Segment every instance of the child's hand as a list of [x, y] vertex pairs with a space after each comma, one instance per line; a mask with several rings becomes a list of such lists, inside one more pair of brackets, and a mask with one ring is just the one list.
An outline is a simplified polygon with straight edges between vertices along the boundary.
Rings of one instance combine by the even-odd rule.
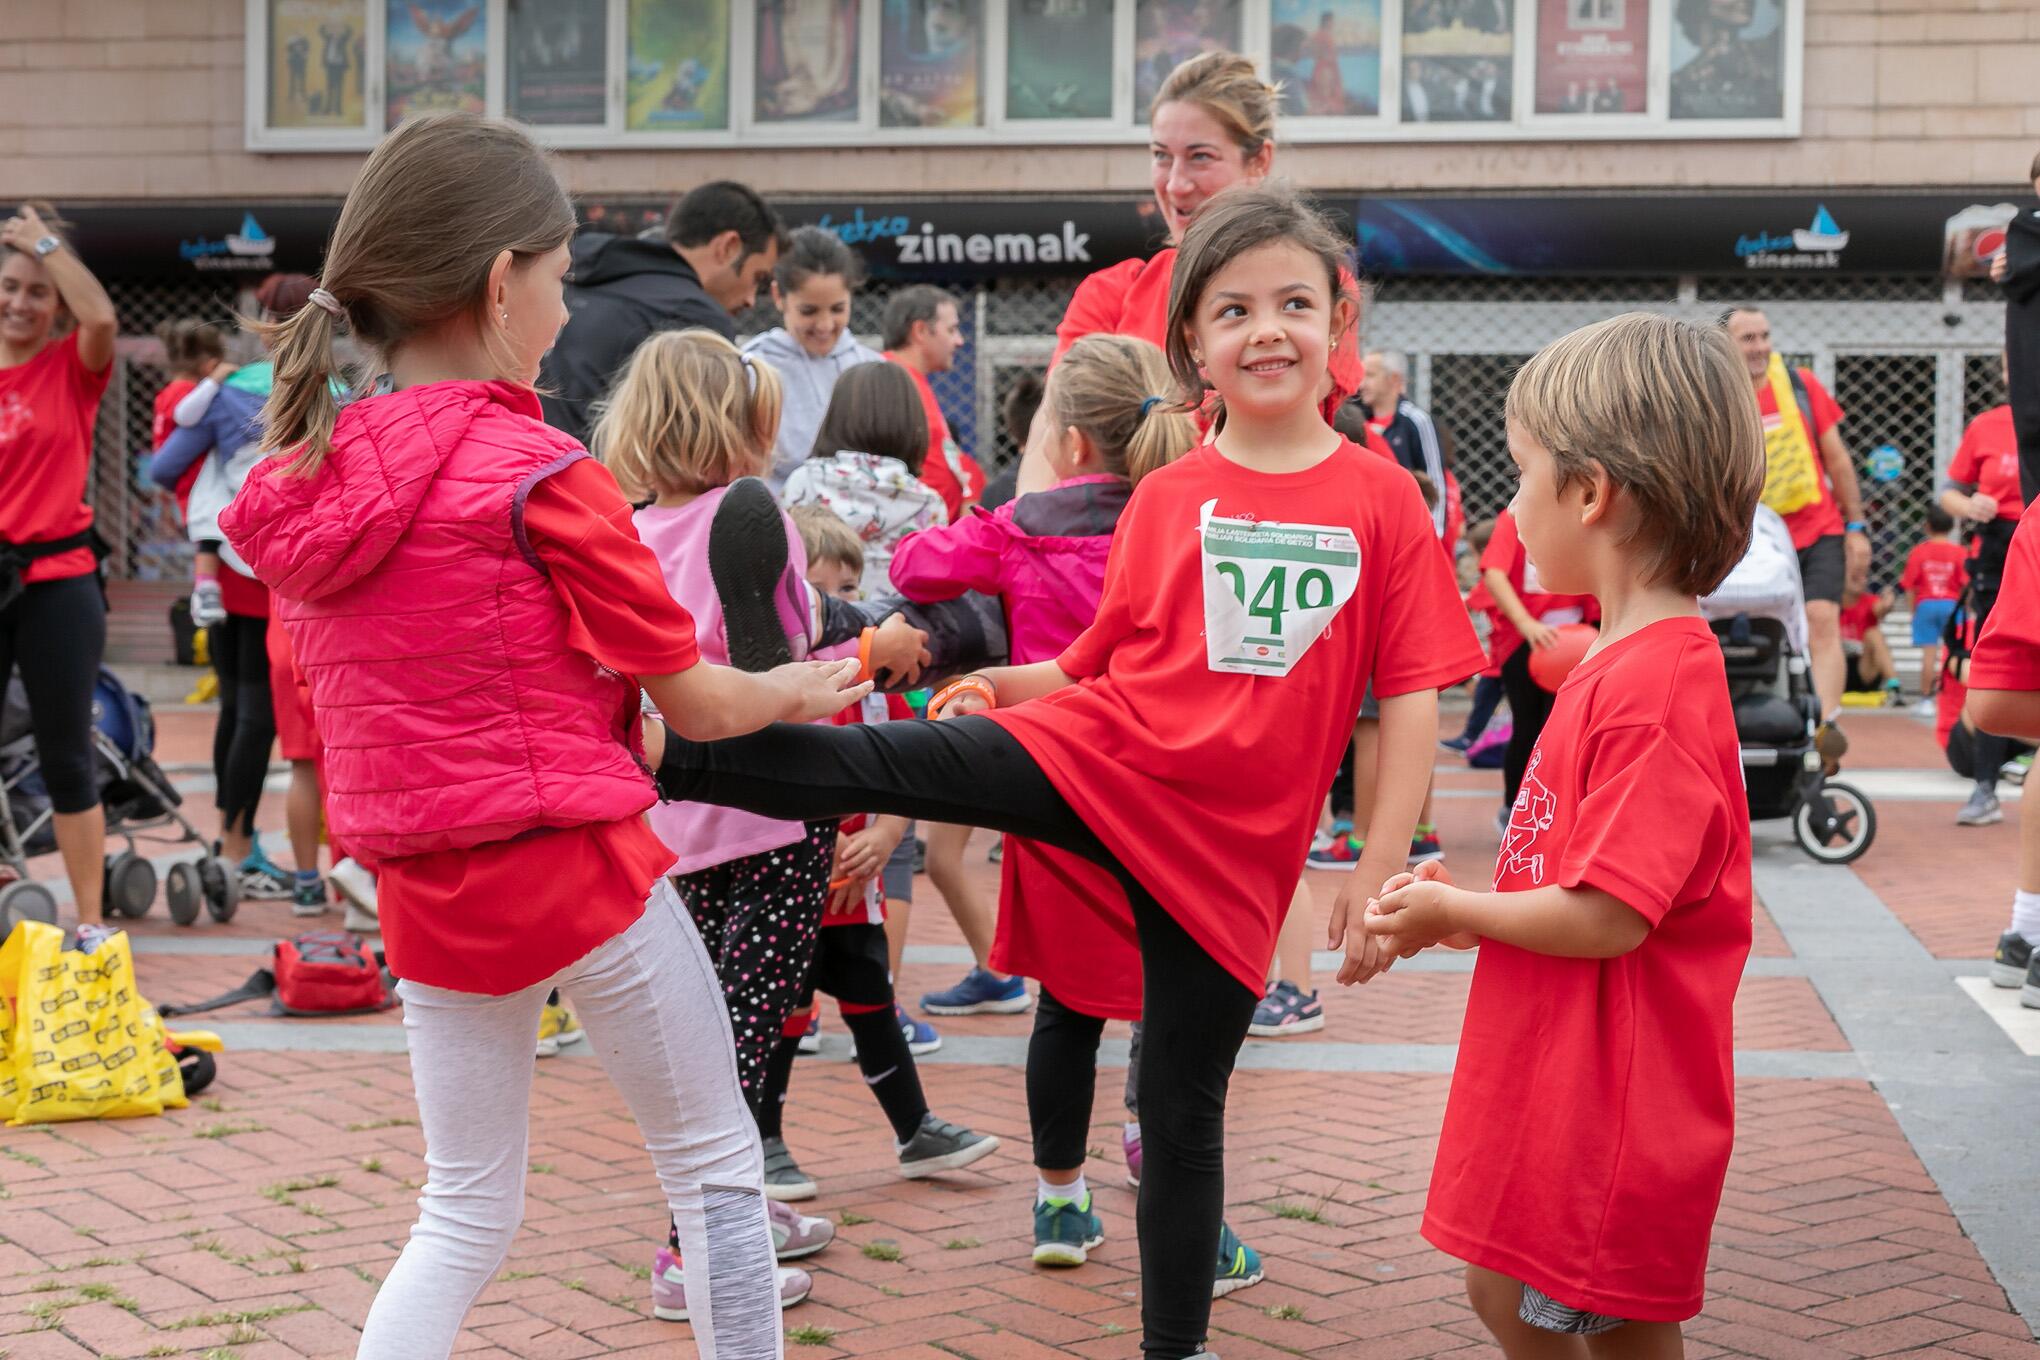
[[[1383, 883], [1379, 896], [1385, 898], [1415, 883], [1430, 882], [1445, 886], [1452, 886], [1451, 874], [1442, 861], [1433, 860], [1418, 865], [1415, 871], [1395, 874]], [[1394, 931], [1382, 932], [1378, 927], [1369, 926], [1399, 958], [1412, 958], [1429, 945], [1404, 940]], [[1438, 941], [1441, 946], [1457, 949], [1471, 949], [1478, 946], [1478, 937], [1470, 932], [1459, 932]]]
[[839, 836], [835, 869], [832, 878], [847, 878], [867, 879], [879, 873], [897, 844], [897, 838], [889, 838], [881, 831], [869, 827], [848, 836]]
[[1987, 523], [1995, 519], [1999, 508], [1997, 500], [1989, 495], [1977, 491], [1967, 498], [1967, 518], [1979, 523]]
[[1449, 907], [1453, 897], [1461, 892], [1444, 879], [1442, 873], [1426, 877], [1421, 874], [1430, 865], [1420, 866], [1419, 877], [1369, 902], [1360, 926], [1369, 934], [1392, 941], [1399, 955], [1407, 957], [1425, 948], [1441, 944], [1454, 948], [1472, 948], [1479, 942], [1471, 933], [1451, 930]]
[[917, 682], [923, 668], [933, 660], [927, 646], [927, 633], [911, 625], [903, 614], [893, 613], [874, 630], [869, 657], [871, 672], [874, 677], [884, 676], [889, 686], [910, 687]]
[[1534, 619], [1527, 628], [1520, 630], [1524, 639], [1534, 650], [1548, 649], [1558, 642], [1560, 636], [1557, 629]]
[[846, 877], [838, 876], [832, 879], [829, 894], [825, 904], [825, 914], [834, 916], [851, 915], [863, 907], [869, 878]]
[[1343, 987], [1363, 983], [1392, 966], [1396, 956], [1386, 942], [1362, 930], [1363, 915], [1351, 906], [1352, 884], [1350, 878], [1337, 895], [1331, 916], [1329, 933], [1332, 946], [1344, 948], [1346, 956], [1336, 975], [1337, 980]]
[[794, 662], [774, 668], [766, 675], [785, 689], [787, 698], [782, 717], [785, 721], [806, 722], [831, 716], [868, 695], [873, 687], [871, 681], [857, 682], [859, 663], [853, 658], [825, 662]]
[[973, 690], [961, 690], [942, 707], [937, 717], [938, 721], [979, 713], [989, 710], [989, 705], [983, 695]]

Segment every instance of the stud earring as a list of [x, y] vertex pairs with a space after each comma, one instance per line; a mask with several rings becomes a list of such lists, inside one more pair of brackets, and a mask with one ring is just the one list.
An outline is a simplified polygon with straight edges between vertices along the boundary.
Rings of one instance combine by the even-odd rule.
[[499, 311], [499, 319], [502, 323], [507, 325], [508, 319], [508, 315], [507, 310]]

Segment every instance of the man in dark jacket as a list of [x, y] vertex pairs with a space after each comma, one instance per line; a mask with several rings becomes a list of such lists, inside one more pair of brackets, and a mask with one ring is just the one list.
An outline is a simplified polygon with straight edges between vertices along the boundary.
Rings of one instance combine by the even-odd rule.
[[[2040, 497], [2040, 208], [2024, 207], [2008, 226], [2006, 244], [1993, 261], [1991, 277], [2003, 285], [2006, 298], [2006, 352], [2009, 395], [2020, 458], [2022, 488], [2028, 505]], [[2036, 195], [2040, 195], [2040, 155], [2030, 167]]]
[[783, 226], [755, 190], [734, 181], [715, 181], [692, 189], [672, 207], [663, 238], [627, 237], [584, 229], [572, 242], [572, 278], [564, 293], [569, 319], [541, 366], [542, 404], [546, 422], [586, 443], [594, 420], [591, 405], [604, 396], [636, 348], [649, 335], [666, 329], [705, 328], [734, 339], [737, 317], [750, 308], [775, 267]]

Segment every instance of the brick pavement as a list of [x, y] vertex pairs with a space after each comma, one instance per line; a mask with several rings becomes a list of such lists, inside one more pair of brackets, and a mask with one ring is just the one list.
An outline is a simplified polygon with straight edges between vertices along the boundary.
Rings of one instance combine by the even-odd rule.
[[[407, 1229], [424, 1163], [405, 1064], [390, 1053], [238, 1051], [225, 1054], [220, 1084], [194, 1107], [159, 1119], [0, 1131], [0, 1358], [191, 1355], [257, 1359], [351, 1355], [359, 1324]], [[971, 1172], [939, 1182], [899, 1182], [878, 1112], [850, 1065], [820, 1057], [796, 1069], [788, 1138], [824, 1192], [808, 1207], [842, 1222], [838, 1244], [813, 1260], [815, 1298], [786, 1316], [793, 1360], [1034, 1360], [1058, 1353], [1131, 1360], [1139, 1351], [1132, 1194], [1119, 1183], [1117, 1069], [1100, 1072], [1092, 1178], [1111, 1239], [1083, 1270], [1049, 1274], [1028, 1264], [1030, 1166], [1016, 1067], [937, 1061], [923, 1066], [932, 1105], [948, 1117], [1000, 1134], [1007, 1147]], [[1873, 1087], [1860, 1079], [1743, 1078], [1738, 1141], [1716, 1237], [1706, 1309], [1688, 1330], [1692, 1356], [1834, 1357], [1898, 1354], [2011, 1358], [2040, 1352]], [[1463, 1302], [1457, 1266], [1416, 1235], [1447, 1078], [1432, 1072], [1244, 1070], [1235, 1079], [1230, 1125], [1229, 1220], [1268, 1257], [1268, 1281], [1216, 1305], [1214, 1347], [1229, 1360], [1295, 1355], [1347, 1359], [1493, 1353]], [[570, 1056], [537, 1068], [526, 1233], [469, 1320], [463, 1356], [528, 1358], [691, 1353], [686, 1326], [650, 1319], [645, 1275], [661, 1224], [655, 1183], [635, 1132], [594, 1061]], [[1975, 958], [1995, 932], [2010, 840], [1982, 832], [1956, 892], [1938, 868], [1952, 805], [1891, 802], [1861, 877], [1936, 954]], [[1365, 989], [1328, 995], [1328, 1029], [1269, 1049], [1452, 1043], [1467, 986], [1464, 972], [1400, 971]], [[1738, 1050], [1812, 1056], [1846, 1051], [1846, 1040], [1766, 915], [1757, 953], [1775, 966], [1746, 978], [1736, 1015]], [[234, 984], [258, 961], [245, 954], [143, 952], [137, 967], [148, 995], [189, 999]], [[293, 927], [282, 905], [250, 904], [233, 925], [176, 929], [159, 912], [134, 927], [137, 937], [177, 936], [183, 948], [272, 937]], [[1490, 799], [1440, 798], [1440, 826], [1462, 875], [1474, 875], [1494, 850]], [[1926, 767], [1936, 755], [1919, 727], [1882, 719], [1856, 746], [1883, 768]], [[924, 882], [914, 944], [954, 949], [961, 939]], [[200, 759], [204, 719], [165, 714], [164, 759]], [[1025, 1036], [1027, 1017], [981, 1017], [942, 1024], [957, 1039]], [[954, 979], [959, 965], [910, 958], [900, 988], [907, 998]], [[363, 1021], [275, 1022], [279, 1035], [394, 1022], [388, 1015]], [[1491, 789], [1494, 775], [1450, 774], [1441, 789]], [[1317, 910], [1327, 912], [1338, 878], [1316, 875]]]

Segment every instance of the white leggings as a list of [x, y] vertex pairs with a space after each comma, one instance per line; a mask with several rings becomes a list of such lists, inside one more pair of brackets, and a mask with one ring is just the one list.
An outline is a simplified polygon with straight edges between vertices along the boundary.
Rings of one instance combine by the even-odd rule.
[[741, 1093], [721, 987], [688, 914], [662, 878], [638, 923], [543, 982], [501, 997], [398, 982], [414, 1083], [426, 1144], [427, 1175], [417, 1225], [371, 1307], [357, 1355], [365, 1360], [439, 1360], [452, 1354], [465, 1314], [504, 1262], [523, 1214], [535, 1037], [543, 1004], [554, 986], [570, 1001], [608, 1075], [623, 1095], [645, 1139], [680, 1237], [688, 1307], [702, 1360], [781, 1360], [775, 1259], [762, 1195], [762, 1154]]

